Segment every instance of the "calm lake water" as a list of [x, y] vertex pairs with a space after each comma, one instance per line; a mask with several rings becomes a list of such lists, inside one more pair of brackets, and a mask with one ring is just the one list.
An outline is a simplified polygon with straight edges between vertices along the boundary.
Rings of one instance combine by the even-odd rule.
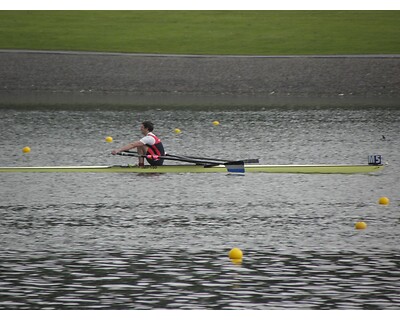
[[[399, 195], [400, 159], [400, 109], [380, 108], [347, 108], [200, 110], [173, 110], [81, 109], [67, 110], [36, 109], [30, 110], [1, 109], [0, 166], [105, 165], [135, 163], [135, 158], [110, 155], [111, 150], [140, 137], [139, 122], [150, 119], [156, 124], [155, 133], [161, 137], [167, 150], [172, 153], [230, 158], [260, 158], [260, 162], [270, 164], [367, 163], [368, 155], [380, 154], [389, 165], [380, 173], [361, 175], [247, 174], [243, 177], [220, 174], [165, 174], [153, 175], [98, 173], [0, 173], [0, 309], [331, 309], [400, 309], [400, 199]], [[232, 247], [240, 248], [244, 255], [242, 263], [234, 263], [227, 256]], [[368, 226], [366, 230], [354, 230], [356, 221], [365, 221]], [[388, 206], [378, 205], [378, 199], [384, 195], [391, 200]], [[22, 154], [23, 146], [31, 146], [30, 154]], [[105, 143], [105, 136], [112, 136], [115, 142]], [[174, 134], [174, 128], [181, 128], [182, 134]], [[212, 126], [215, 119], [221, 125]]]

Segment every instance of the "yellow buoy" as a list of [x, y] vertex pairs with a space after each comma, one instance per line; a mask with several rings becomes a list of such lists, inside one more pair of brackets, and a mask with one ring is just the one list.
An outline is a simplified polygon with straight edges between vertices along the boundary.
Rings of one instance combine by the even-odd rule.
[[381, 197], [379, 200], [379, 204], [384, 205], [388, 205], [390, 202], [388, 198], [386, 197]]
[[31, 151], [30, 147], [27, 146], [22, 149], [23, 153], [29, 153]]
[[111, 143], [113, 140], [114, 139], [110, 136], [107, 136], [105, 139], [106, 142]]
[[179, 128], [175, 128], [174, 131], [174, 133], [179, 134], [181, 133], [181, 130]]
[[214, 121], [212, 122], [214, 126], [218, 126], [220, 124], [219, 121]]
[[365, 229], [367, 228], [367, 224], [365, 222], [361, 221], [357, 222], [356, 221], [355, 228], [356, 229]]
[[231, 259], [238, 260], [242, 259], [243, 255], [242, 251], [238, 248], [234, 248], [230, 250], [229, 254], [229, 258]]

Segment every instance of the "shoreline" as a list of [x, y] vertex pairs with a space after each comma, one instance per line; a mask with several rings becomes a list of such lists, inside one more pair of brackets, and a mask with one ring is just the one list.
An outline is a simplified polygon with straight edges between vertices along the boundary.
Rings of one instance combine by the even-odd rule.
[[114, 53], [17, 50], [0, 50], [0, 107], [68, 106], [103, 106], [146, 107], [242, 107], [353, 106], [400, 106], [400, 55], [330, 56], [217, 56], [169, 55]]
[[71, 109], [92, 108], [101, 109], [120, 108], [143, 109], [165, 109], [182, 108], [199, 109], [216, 108], [220, 109], [239, 108], [245, 109], [276, 108], [291, 108], [316, 107], [320, 108], [357, 107], [379, 107], [400, 108], [400, 98], [394, 97], [356, 97], [352, 96], [346, 97], [341, 96], [335, 97], [308, 97], [290, 96], [282, 97], [246, 96], [242, 95], [238, 96], [209, 96], [203, 95], [199, 96], [187, 95], [157, 94], [145, 95], [147, 94], [132, 94], [110, 93], [102, 94], [96, 93], [92, 94], [66, 92], [62, 93], [34, 92], [14, 92], [1, 95], [0, 104], [0, 109], [31, 109], [50, 108]]

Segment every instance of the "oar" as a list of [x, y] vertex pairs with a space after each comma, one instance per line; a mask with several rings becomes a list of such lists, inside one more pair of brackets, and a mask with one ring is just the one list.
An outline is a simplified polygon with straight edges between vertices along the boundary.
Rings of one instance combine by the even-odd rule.
[[[187, 159], [187, 158], [191, 159], [206, 160], [223, 162], [224, 163], [237, 161], [235, 160], [219, 159], [215, 158], [211, 158], [192, 156], [184, 156], [168, 154], [170, 156], [176, 157], [179, 158], [183, 158]], [[242, 161], [245, 163], [259, 163], [259, 159], [244, 159], [238, 161]]]
[[[200, 163], [200, 164], [205, 163], [210, 163], [223, 164], [231, 162], [239, 161], [238, 160], [230, 160], [225, 159], [211, 158], [192, 156], [185, 156], [169, 154], [169, 153], [164, 156], [160, 156], [160, 158], [172, 160], [183, 161], [187, 162]], [[239, 160], [244, 162], [245, 163], [259, 163], [259, 159], [242, 159], [244, 160]], [[130, 154], [134, 156], [140, 156], [134, 151], [125, 151], [124, 153]]]
[[168, 153], [169, 156], [171, 156], [179, 158], [183, 158], [187, 159], [188, 158], [193, 159], [204, 160], [219, 161], [224, 162], [228, 162], [232, 160], [223, 159], [211, 158], [210, 158], [194, 156], [188, 156], [190, 155], [185, 156], [179, 155], [175, 155]]
[[[228, 172], [233, 173], [244, 173], [245, 171], [244, 165], [245, 161], [257, 161], [258, 164], [258, 159], [250, 159], [234, 161], [227, 161], [219, 159], [214, 159], [217, 161], [205, 160], [198, 160], [194, 159], [186, 158], [182, 156], [176, 156], [167, 155], [163, 156], [158, 156], [159, 159], [173, 160], [185, 162], [192, 163], [199, 165], [203, 165], [205, 167], [211, 167], [220, 165], [224, 165], [228, 171]], [[150, 156], [149, 155], [143, 156], [145, 155], [140, 155], [136, 152], [132, 151], [125, 151], [123, 152], [117, 153], [117, 155], [128, 156], [140, 157], [147, 158]]]
[[[188, 158], [178, 157], [174, 157], [167, 155], [163, 156], [157, 156], [159, 159], [172, 160], [190, 163], [201, 165], [218, 165], [223, 164], [223, 162], [209, 161], [197, 160]], [[153, 157], [150, 155], [140, 155], [135, 152], [128, 152], [124, 151], [124, 152], [117, 153], [117, 155], [126, 156], [131, 156], [138, 157], [147, 158], [151, 159]]]

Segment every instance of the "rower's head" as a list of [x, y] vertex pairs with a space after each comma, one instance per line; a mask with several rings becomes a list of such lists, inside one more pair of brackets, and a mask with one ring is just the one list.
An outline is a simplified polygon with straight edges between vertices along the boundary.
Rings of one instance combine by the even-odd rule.
[[144, 121], [143, 123], [142, 121], [141, 129], [142, 133], [143, 133], [147, 132], [145, 133], [152, 132], [154, 128], [154, 127], [153, 123], [150, 121]]

